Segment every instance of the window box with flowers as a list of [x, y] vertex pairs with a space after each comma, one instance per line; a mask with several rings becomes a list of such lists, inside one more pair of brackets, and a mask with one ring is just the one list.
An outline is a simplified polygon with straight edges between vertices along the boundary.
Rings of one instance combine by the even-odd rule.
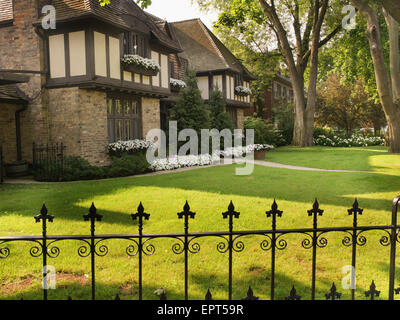
[[242, 86], [236, 86], [235, 89], [235, 94], [239, 96], [246, 97], [252, 94], [251, 90], [249, 88]]
[[172, 91], [178, 92], [182, 89], [186, 88], [187, 86], [185, 82], [181, 80], [171, 78], [170, 80], [171, 90]]
[[124, 154], [128, 154], [132, 155], [141, 153], [143, 154], [147, 152], [147, 150], [154, 147], [154, 144], [150, 141], [146, 140], [134, 139], [136, 140], [123, 141], [119, 141], [108, 145], [108, 152], [110, 156], [120, 157]]
[[159, 73], [160, 69], [160, 67], [158, 63], [150, 59], [141, 57], [142, 56], [130, 54], [125, 54], [122, 59], [121, 57], [121, 62], [125, 71], [133, 72], [134, 73], [141, 74], [149, 76], [155, 76]]

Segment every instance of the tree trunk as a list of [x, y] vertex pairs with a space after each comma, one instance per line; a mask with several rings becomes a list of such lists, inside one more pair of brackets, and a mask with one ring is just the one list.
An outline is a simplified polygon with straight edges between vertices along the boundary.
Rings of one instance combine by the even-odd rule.
[[400, 23], [400, 2], [397, 0], [381, 0], [382, 4], [385, 9], [396, 21]]
[[381, 103], [388, 123], [389, 147], [389, 152], [396, 153], [400, 153], [400, 110], [398, 105], [393, 100], [393, 95], [390, 89], [390, 83], [386, 67], [384, 61], [383, 49], [382, 45], [378, 20], [376, 12], [365, 2], [362, 0], [350, 0], [364, 16], [367, 20], [367, 34], [370, 45], [371, 56], [372, 56], [375, 72], [376, 81]]

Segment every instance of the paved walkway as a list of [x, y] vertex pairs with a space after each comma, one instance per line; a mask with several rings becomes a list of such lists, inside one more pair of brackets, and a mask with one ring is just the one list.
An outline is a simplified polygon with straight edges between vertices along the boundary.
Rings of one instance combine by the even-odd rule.
[[348, 170], [338, 170], [324, 169], [312, 168], [297, 166], [287, 165], [278, 163], [259, 160], [254, 160], [254, 163], [261, 166], [271, 167], [276, 168], [280, 168], [292, 170], [316, 171], [319, 172], [327, 172], [356, 173], [371, 173], [371, 171]]
[[[292, 170], [312, 171], [317, 172], [325, 172], [348, 173], [371, 173], [371, 171], [345, 170], [337, 170], [325, 169], [313, 168], [297, 166], [288, 165], [272, 162], [260, 160], [254, 160], [254, 164], [267, 167], [278, 168]], [[218, 166], [228, 165], [232, 163], [225, 163], [221, 162], [220, 164], [216, 164], [207, 166], [202, 166], [188, 167], [167, 171], [161, 171], [138, 175], [127, 177], [124, 178], [140, 177], [160, 175], [181, 172], [189, 171]], [[18, 179], [6, 179], [3, 184], [18, 184], [22, 185], [33, 184], [38, 184], [53, 183], [51, 182], [41, 182], [31, 179], [23, 178]]]

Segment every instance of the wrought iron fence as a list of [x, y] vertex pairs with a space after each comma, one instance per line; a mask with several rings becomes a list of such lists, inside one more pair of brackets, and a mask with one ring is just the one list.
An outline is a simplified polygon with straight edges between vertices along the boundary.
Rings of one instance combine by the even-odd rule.
[[[5, 259], [11, 254], [10, 250], [7, 246], [8, 243], [25, 241], [33, 244], [29, 252], [32, 257], [42, 257], [43, 269], [43, 280], [47, 275], [47, 258], [56, 259], [62, 251], [56, 246], [57, 242], [74, 240], [83, 244], [78, 248], [77, 253], [80, 257], [90, 257], [91, 273], [91, 299], [96, 300], [96, 257], [105, 257], [109, 251], [105, 241], [114, 239], [131, 241], [130, 245], [126, 247], [126, 256], [138, 258], [138, 288], [139, 300], [143, 300], [143, 257], [153, 255], [157, 249], [150, 241], [157, 239], [171, 239], [176, 240], [172, 247], [172, 252], [177, 255], [184, 254], [184, 292], [185, 300], [189, 299], [189, 284], [188, 280], [189, 272], [189, 256], [200, 252], [200, 245], [197, 241], [203, 238], [214, 238], [218, 239], [216, 247], [219, 253], [228, 254], [228, 299], [232, 301], [233, 267], [234, 254], [242, 252], [245, 248], [243, 237], [260, 236], [266, 237], [260, 244], [260, 248], [266, 252], [270, 252], [271, 264], [270, 293], [271, 300], [275, 299], [276, 262], [277, 252], [288, 248], [284, 235], [299, 234], [306, 237], [301, 241], [301, 246], [312, 251], [311, 299], [315, 300], [318, 249], [324, 248], [328, 245], [327, 234], [336, 232], [344, 233], [341, 244], [352, 249], [352, 255], [351, 264], [352, 268], [351, 287], [354, 288], [355, 272], [357, 265], [356, 254], [357, 248], [366, 244], [367, 240], [365, 233], [372, 231], [381, 231], [384, 235], [379, 239], [379, 244], [386, 247], [390, 247], [390, 254], [388, 258], [390, 265], [389, 272], [388, 299], [393, 300], [395, 294], [400, 294], [400, 288], [395, 288], [396, 254], [397, 244], [400, 240], [400, 227], [397, 220], [400, 195], [393, 200], [391, 225], [358, 226], [358, 217], [363, 214], [363, 210], [359, 206], [357, 198], [347, 214], [353, 217], [353, 226], [319, 228], [318, 223], [318, 217], [322, 216], [324, 212], [316, 199], [311, 209], [307, 211], [308, 216], [312, 217], [313, 223], [311, 228], [287, 229], [277, 229], [277, 218], [283, 217], [283, 211], [279, 210], [275, 200], [272, 205], [270, 210], [266, 212], [266, 218], [271, 219], [271, 229], [267, 230], [239, 231], [234, 230], [234, 221], [240, 217], [240, 212], [235, 211], [234, 203], [230, 203], [227, 211], [222, 213], [223, 219], [228, 219], [228, 231], [214, 232], [201, 232], [193, 233], [189, 232], [189, 221], [195, 217], [196, 213], [192, 212], [187, 201], [181, 212], [177, 213], [178, 218], [184, 220], [184, 233], [170, 233], [148, 234], [143, 233], [144, 221], [150, 219], [150, 214], [145, 212], [142, 202], [138, 207], [137, 212], [131, 215], [132, 219], [138, 223], [138, 234], [97, 235], [95, 231], [96, 223], [103, 221], [103, 216], [98, 213], [94, 204], [89, 208], [89, 213], [83, 216], [84, 221], [90, 222], [90, 235], [47, 236], [47, 222], [51, 223], [55, 220], [54, 216], [49, 214], [44, 204], [40, 213], [34, 217], [35, 221], [42, 223], [42, 236], [12, 237], [0, 237], [0, 258]], [[370, 287], [365, 292], [365, 298], [373, 300], [381, 294], [372, 279]], [[341, 295], [333, 282], [331, 289], [325, 296], [327, 300], [340, 299]], [[285, 300], [299, 300], [303, 297], [298, 295], [294, 286]], [[258, 300], [250, 286], [247, 295], [243, 300]], [[212, 300], [212, 294], [209, 289], [205, 296], [205, 300]], [[43, 299], [47, 301], [47, 287], [43, 288]], [[160, 299], [167, 300], [165, 292], [160, 292]], [[355, 300], [355, 288], [351, 290], [351, 299]], [[116, 300], [120, 299], [117, 293]]]
[[36, 180], [49, 181], [60, 181], [63, 179], [63, 175], [65, 162], [65, 155], [66, 147], [63, 143], [57, 144], [59, 143], [48, 145], [50, 144], [42, 145], [36, 145], [36, 143], [33, 143], [32, 153], [33, 157], [32, 166], [34, 174]]

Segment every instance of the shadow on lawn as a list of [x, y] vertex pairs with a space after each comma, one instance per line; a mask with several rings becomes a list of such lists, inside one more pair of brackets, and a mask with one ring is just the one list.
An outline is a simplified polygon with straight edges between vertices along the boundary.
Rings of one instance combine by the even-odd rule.
[[[204, 300], [209, 289], [214, 299], [219, 300], [228, 300], [228, 276], [211, 276], [207, 273], [191, 273], [189, 279], [189, 300]], [[260, 275], [247, 275], [241, 279], [233, 278], [233, 300], [243, 300], [247, 295], [248, 288], [251, 287], [255, 296], [262, 300], [270, 300], [270, 281], [265, 279], [265, 272]], [[96, 282], [96, 300], [115, 300], [117, 294], [121, 300], [138, 300], [138, 287], [137, 283], [106, 284], [102, 282]], [[79, 284], [76, 282], [70, 282], [58, 284], [56, 290], [48, 290], [48, 300], [55, 300], [91, 300], [91, 293], [90, 280], [85, 284]], [[310, 283], [304, 283], [278, 273], [276, 277], [275, 300], [284, 300], [288, 297], [293, 285], [296, 290], [296, 294], [300, 296], [302, 300], [311, 300], [311, 292]], [[34, 284], [24, 288], [18, 292], [7, 293], [3, 292], [1, 299], [12, 300], [39, 300], [43, 299], [43, 291], [40, 286], [41, 279], [37, 278]], [[158, 286], [148, 286], [144, 279], [143, 290], [143, 294], [144, 300], [160, 300], [155, 291], [160, 288], [165, 288], [168, 300], [184, 300], [184, 296], [183, 279], [182, 282], [182, 289], [174, 290], [170, 289], [167, 283], [162, 283]], [[326, 300], [326, 296], [330, 291], [332, 283], [319, 280], [317, 284], [316, 295], [316, 300]], [[341, 288], [340, 283], [336, 283], [337, 291], [342, 294], [340, 300], [350, 300], [350, 291]], [[365, 290], [358, 288], [356, 291], [356, 299], [365, 300]], [[325, 289], [317, 288], [322, 285]]]
[[[240, 204], [236, 197], [253, 197], [258, 200], [265, 199], [265, 209], [269, 209], [273, 199], [289, 201], [312, 205], [316, 197], [322, 206], [333, 205], [351, 207], [355, 197], [359, 197], [360, 206], [366, 210], [370, 209], [391, 211], [391, 200], [368, 198], [363, 197], [364, 194], [383, 193], [393, 192], [393, 199], [400, 191], [400, 177], [385, 174], [373, 173], [334, 173], [297, 171], [256, 166], [254, 174], [249, 176], [235, 176], [235, 165], [230, 166], [205, 168], [191, 171], [156, 176], [113, 179], [98, 181], [93, 181], [25, 186], [0, 186], [0, 192], [5, 194], [0, 204], [0, 212], [16, 212], [24, 216], [32, 217], [40, 211], [41, 206], [45, 202], [50, 214], [54, 214], [58, 218], [69, 220], [82, 221], [82, 216], [88, 213], [90, 204], [86, 209], [76, 203], [98, 201], [99, 197], [117, 195], [122, 192], [129, 191], [129, 198], [110, 201], [122, 201], [133, 204], [128, 212], [99, 209], [99, 213], [104, 216], [104, 222], [112, 224], [134, 225], [129, 215], [136, 212], [137, 205], [142, 200], [146, 210], [152, 211], [145, 204], [147, 200], [135, 195], [138, 187], [144, 188], [151, 187], [155, 188], [205, 192], [211, 195], [228, 195], [231, 200]], [[165, 196], [161, 193], [155, 194], [152, 200], [166, 201]], [[170, 208], [170, 213], [178, 212], [182, 207]], [[221, 213], [227, 207], [228, 203], [219, 209]]]

